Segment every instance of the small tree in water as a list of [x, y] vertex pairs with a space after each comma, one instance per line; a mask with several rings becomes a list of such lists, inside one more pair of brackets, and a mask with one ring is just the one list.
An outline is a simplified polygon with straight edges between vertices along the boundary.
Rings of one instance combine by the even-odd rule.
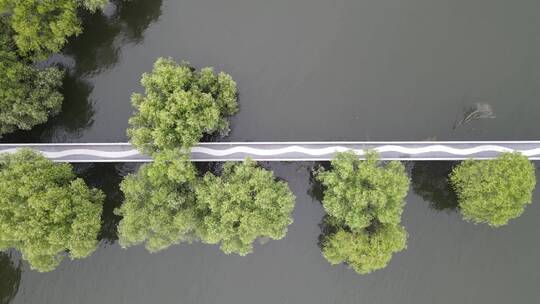
[[21, 150], [14, 154], [6, 154], [0, 155], [0, 250], [12, 248], [19, 250], [22, 254], [23, 259], [27, 260], [32, 268], [42, 272], [54, 270], [60, 263], [67, 252], [72, 259], [88, 257], [97, 247], [97, 236], [100, 229], [102, 208], [104, 196], [100, 190], [88, 188], [84, 181], [76, 178], [69, 164], [56, 164], [37, 153], [30, 150]]
[[198, 207], [204, 211], [205, 215], [203, 228], [200, 235], [203, 242], [214, 244], [220, 243], [223, 253], [236, 253], [243, 256], [253, 251], [253, 244], [255, 240], [272, 239], [276, 240], [281, 239], [286, 235], [288, 225], [292, 223], [291, 213], [294, 207], [295, 198], [289, 189], [287, 183], [275, 180], [272, 172], [257, 166], [255, 162], [248, 159], [242, 163], [229, 162], [224, 165], [222, 176], [216, 176], [211, 173], [207, 173], [201, 184], [196, 190], [198, 203]]
[[211, 134], [217, 131], [223, 134], [229, 133], [229, 124], [227, 117], [237, 112], [237, 93], [236, 84], [229, 75], [222, 72], [216, 75], [211, 68], [205, 68], [200, 71], [196, 71], [186, 62], [177, 65], [171, 58], [160, 58], [155, 62], [153, 73], [144, 74], [141, 82], [146, 91], [144, 95], [140, 94], [133, 94], [132, 103], [138, 110], [129, 121], [131, 127], [128, 130], [128, 134], [133, 144], [142, 152], [151, 154], [168, 149], [182, 148], [186, 151], [201, 140], [204, 134]]
[[325, 219], [325, 230], [321, 240], [323, 255], [331, 264], [348, 263], [357, 273], [365, 274], [385, 267], [389, 262], [393, 253], [398, 252], [406, 248], [407, 233], [400, 223], [404, 205], [404, 200], [409, 187], [409, 179], [402, 164], [394, 161], [384, 165], [379, 162], [377, 154], [369, 151], [364, 162], [355, 153], [349, 152], [338, 154], [332, 162], [332, 168], [327, 171], [321, 171], [317, 176], [325, 188], [324, 192], [323, 205], [328, 215]]
[[476, 223], [486, 223], [491, 226], [496, 227], [506, 225], [509, 220], [519, 217], [523, 213], [525, 206], [532, 202], [532, 193], [536, 184], [535, 169], [532, 163], [524, 156], [518, 153], [505, 153], [495, 160], [467, 160], [455, 167], [449, 178], [457, 194], [461, 212], [466, 220]]

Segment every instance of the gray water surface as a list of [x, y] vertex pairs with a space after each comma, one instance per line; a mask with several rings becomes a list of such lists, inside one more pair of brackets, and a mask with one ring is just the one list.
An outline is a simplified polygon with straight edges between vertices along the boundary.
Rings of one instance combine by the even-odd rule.
[[[190, 61], [195, 67], [212, 66], [231, 74], [239, 86], [241, 111], [233, 119], [231, 135], [221, 140], [264, 141], [295, 140], [540, 140], [538, 121], [540, 110], [540, 2], [536, 0], [334, 0], [135, 0], [110, 6], [103, 14], [85, 16], [85, 33], [70, 41], [63, 55], [54, 59], [71, 68], [63, 86], [66, 99], [61, 115], [35, 130], [9, 135], [4, 141], [81, 142], [127, 141], [125, 130], [132, 111], [129, 100], [131, 92], [141, 92], [140, 75], [150, 70], [157, 56], [169, 56]], [[116, 186], [125, 174], [136, 170], [136, 166], [121, 164], [80, 165], [76, 170], [92, 185], [101, 187], [108, 193], [100, 248], [88, 259], [63, 262], [58, 269], [45, 275], [29, 270], [27, 263], [19, 264], [17, 254], [0, 254], [0, 303], [217, 303], [221, 304], [282, 303], [403, 303], [420, 304], [443, 303], [535, 303], [540, 297], [540, 245], [537, 234], [540, 227], [540, 191], [522, 217], [499, 229], [464, 222], [456, 209], [455, 196], [448, 188], [445, 178], [452, 163], [408, 163], [413, 181], [402, 221], [410, 235], [407, 250], [394, 256], [388, 268], [362, 277], [343, 265], [333, 267], [323, 259], [317, 241], [324, 212], [309, 177], [311, 163], [265, 164], [288, 182], [297, 197], [294, 220], [285, 239], [257, 247], [254, 254], [244, 257], [223, 255], [216, 246], [198, 244], [174, 246], [155, 255], [140, 247], [123, 250], [115, 242], [118, 219], [111, 212], [123, 200]], [[489, 104], [496, 118], [479, 119], [453, 128], [465, 109], [476, 103]]]

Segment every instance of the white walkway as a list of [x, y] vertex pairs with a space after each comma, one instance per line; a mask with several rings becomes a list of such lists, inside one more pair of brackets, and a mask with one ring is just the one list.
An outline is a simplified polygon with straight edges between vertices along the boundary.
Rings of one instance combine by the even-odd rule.
[[[449, 141], [445, 142], [225, 142], [201, 143], [192, 149], [191, 157], [192, 161], [238, 161], [248, 157], [261, 161], [324, 161], [331, 160], [336, 152], [353, 150], [362, 157], [367, 149], [378, 151], [383, 160], [460, 160], [469, 158], [480, 159], [490, 159], [496, 157], [503, 152], [518, 151], [533, 160], [540, 160], [540, 141], [480, 141], [476, 142], [468, 141]], [[31, 148], [41, 152], [47, 157], [58, 162], [148, 162], [152, 159], [141, 154], [128, 143], [56, 143], [54, 144], [0, 144], [0, 153], [13, 152], [18, 148]]]

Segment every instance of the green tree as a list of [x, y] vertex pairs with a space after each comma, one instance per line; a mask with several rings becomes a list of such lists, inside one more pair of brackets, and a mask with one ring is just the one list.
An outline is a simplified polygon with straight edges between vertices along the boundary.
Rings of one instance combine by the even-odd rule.
[[56, 164], [37, 153], [30, 150], [21, 150], [13, 154], [6, 154], [0, 155], [0, 250], [12, 248], [19, 250], [22, 254], [23, 259], [27, 260], [32, 268], [41, 272], [50, 271], [56, 268], [67, 253], [72, 259], [88, 257], [97, 247], [97, 235], [100, 229], [102, 207], [104, 196], [101, 191], [88, 188], [84, 181], [76, 178], [69, 164]]
[[460, 210], [466, 220], [476, 223], [486, 223], [491, 226], [496, 227], [506, 225], [509, 220], [519, 217], [523, 213], [525, 206], [531, 203], [533, 191], [536, 183], [535, 168], [528, 158], [518, 153], [505, 153], [493, 160], [467, 160], [455, 167], [450, 176], [451, 182], [457, 193]]
[[343, 219], [345, 224], [352, 229], [362, 229], [370, 226], [374, 220], [384, 224], [400, 224], [404, 203], [404, 199], [407, 193], [409, 185], [409, 179], [406, 174], [404, 167], [400, 162], [394, 161], [388, 163], [383, 167], [376, 154], [372, 152], [368, 153], [365, 161], [361, 161], [357, 155], [352, 152], [338, 154], [332, 162], [332, 170], [323, 171], [317, 176], [325, 188], [323, 203], [328, 214], [339, 219]]
[[324, 221], [325, 228], [321, 237], [321, 244], [324, 257], [332, 264], [346, 263], [359, 273], [364, 274], [386, 267], [394, 253], [404, 250], [406, 246], [407, 233], [400, 223], [404, 205], [404, 200], [409, 187], [409, 179], [402, 164], [395, 161], [390, 162], [384, 165], [378, 160], [378, 154], [369, 151], [364, 162], [353, 152], [337, 153], [330, 170], [321, 170], [316, 177], [324, 186], [323, 206], [328, 214]]
[[63, 73], [55, 68], [49, 68], [42, 70], [33, 67], [30, 62], [19, 57], [16, 52], [16, 48], [13, 42], [9, 28], [4, 19], [0, 17], [0, 69], [3, 73], [0, 79], [0, 137], [4, 134], [12, 132], [18, 129], [28, 130], [38, 124], [46, 122], [49, 116], [55, 115], [60, 111], [63, 98], [58, 90], [62, 83]]
[[365, 229], [354, 231], [341, 227], [336, 228], [335, 232], [325, 237], [323, 245], [323, 255], [333, 265], [342, 263], [344, 262], [351, 267], [358, 273], [363, 274], [369, 273], [375, 270], [385, 268], [391, 260], [393, 254], [401, 251], [406, 248], [407, 234], [404, 228], [399, 225], [381, 225], [371, 231]]
[[129, 121], [131, 127], [127, 130], [132, 143], [141, 151], [152, 154], [168, 149], [182, 148], [186, 151], [199, 141], [205, 133], [210, 134], [218, 131], [225, 135], [229, 129], [227, 117], [237, 112], [237, 97], [236, 84], [229, 75], [222, 72], [216, 75], [211, 68], [204, 68], [200, 72], [196, 71], [186, 62], [177, 65], [171, 58], [160, 58], [155, 62], [152, 74], [144, 74], [141, 82], [145, 90], [145, 94], [133, 94], [132, 102], [137, 111]]
[[137, 174], [128, 176], [121, 184], [121, 188], [125, 195], [125, 202], [116, 212], [123, 217], [118, 228], [120, 243], [124, 248], [146, 242], [146, 248], [153, 253], [184, 241], [199, 241], [212, 244], [220, 243], [224, 252], [245, 255], [253, 251], [253, 242], [258, 239], [280, 239], [284, 237], [288, 226], [292, 221], [290, 217], [294, 204], [294, 198], [285, 182], [275, 180], [272, 173], [256, 166], [255, 162], [249, 160], [242, 164], [228, 163], [224, 165], [222, 176], [207, 173], [202, 180], [198, 178], [197, 173], [191, 162], [176, 151], [159, 152], [153, 164], [144, 165]]
[[68, 37], [80, 34], [82, 30], [81, 23], [77, 14], [77, 10], [82, 7], [93, 11], [103, 6], [108, 2], [105, 0], [57, 0], [53, 1], [33, 0], [0, 0], [0, 13], [8, 16], [11, 26], [15, 33], [14, 39], [19, 50], [22, 56], [31, 56], [37, 59], [44, 59], [52, 53], [59, 52], [66, 42]]
[[172, 151], [168, 151], [159, 154], [153, 163], [143, 165], [136, 174], [129, 175], [121, 182], [121, 189], [125, 196], [124, 204], [115, 212], [123, 217], [118, 227], [120, 245], [125, 248], [143, 243], [150, 252], [155, 252], [166, 248], [173, 244], [194, 238], [202, 216], [197, 209], [194, 188], [197, 182], [197, 172], [192, 163], [187, 160], [185, 156], [179, 156]]
[[257, 166], [256, 162], [247, 159], [244, 163], [229, 162], [224, 165], [222, 175], [216, 176], [210, 173], [206, 174], [200, 186], [196, 188], [198, 206], [205, 214], [200, 237], [205, 243], [215, 244], [219, 243], [223, 252], [228, 254], [236, 253], [242, 256], [253, 252], [253, 242], [258, 239], [262, 240], [271, 239], [277, 240], [283, 238], [286, 234], [288, 225], [292, 223], [291, 213], [294, 207], [295, 198], [289, 189], [287, 183], [282, 181], [276, 181], [272, 172]]

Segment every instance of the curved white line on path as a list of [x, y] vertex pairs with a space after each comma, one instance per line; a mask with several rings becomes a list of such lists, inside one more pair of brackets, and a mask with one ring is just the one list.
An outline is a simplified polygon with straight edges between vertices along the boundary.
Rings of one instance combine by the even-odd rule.
[[[62, 151], [39, 151], [48, 158], [56, 159], [54, 158], [61, 158], [71, 156], [88, 156], [108, 158], [118, 158], [135, 156], [141, 154], [135, 149], [124, 151], [105, 151], [90, 149], [70, 149]], [[14, 153], [19, 149], [8, 149], [0, 151], [2, 153]]]
[[[291, 153], [297, 153], [312, 156], [320, 156], [352, 150], [359, 155], [364, 155], [366, 150], [360, 149], [351, 150], [353, 149], [342, 146], [335, 146], [320, 148], [308, 148], [296, 145], [272, 149], [262, 149], [245, 146], [240, 146], [224, 149], [215, 149], [204, 147], [193, 147], [191, 152], [220, 157], [228, 156], [233, 154], [240, 153], [257, 156], [276, 156]], [[412, 148], [395, 145], [384, 145], [373, 149], [379, 153], [392, 152], [408, 155], [413, 155], [429, 153], [444, 153], [463, 156], [475, 154], [483, 152], [498, 152], [500, 153], [517, 151], [528, 157], [540, 155], [540, 148], [525, 150], [516, 150], [506, 147], [495, 145], [484, 145], [468, 148], [455, 148], [444, 145], [432, 145]], [[70, 156], [89, 156], [113, 159], [118, 158], [125, 158], [140, 155], [140, 153], [135, 149], [124, 151], [104, 151], [93, 149], [68, 149], [63, 151], [41, 151], [46, 157], [54, 159], [59, 158], [64, 158]], [[17, 151], [16, 147], [4, 150], [0, 150], [0, 153], [13, 153]]]
[[[360, 149], [355, 150], [341, 146], [337, 146], [321, 148], [307, 148], [299, 146], [292, 146], [274, 149], [261, 149], [245, 146], [238, 146], [233, 148], [223, 149], [214, 149], [203, 147], [196, 147], [192, 148], [192, 153], [200, 153], [215, 156], [226, 156], [237, 153], [242, 153], [260, 156], [272, 156], [290, 153], [300, 153], [312, 156], [319, 156], [326, 155], [338, 152], [343, 152], [351, 150], [360, 155], [364, 155], [366, 150]], [[493, 145], [485, 145], [469, 148], [454, 148], [442, 145], [433, 145], [424, 147], [410, 148], [393, 145], [387, 145], [374, 148], [379, 153], [390, 152], [395, 152], [412, 155], [428, 153], [442, 152], [455, 155], [469, 155], [484, 152], [512, 152], [516, 150], [505, 147]], [[528, 150], [517, 150], [519, 152], [526, 156], [540, 155], [540, 148]]]

